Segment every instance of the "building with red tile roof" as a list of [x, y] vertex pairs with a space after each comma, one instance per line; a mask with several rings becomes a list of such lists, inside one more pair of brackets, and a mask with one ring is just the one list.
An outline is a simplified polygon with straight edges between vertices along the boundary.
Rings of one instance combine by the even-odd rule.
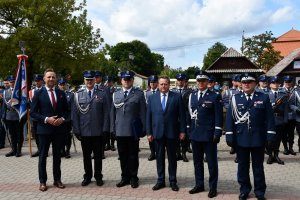
[[291, 30], [278, 37], [273, 43], [272, 41], [272, 45], [276, 51], [280, 51], [282, 56], [285, 57], [295, 50], [296, 49], [300, 48], [300, 31], [296, 30], [292, 28]]

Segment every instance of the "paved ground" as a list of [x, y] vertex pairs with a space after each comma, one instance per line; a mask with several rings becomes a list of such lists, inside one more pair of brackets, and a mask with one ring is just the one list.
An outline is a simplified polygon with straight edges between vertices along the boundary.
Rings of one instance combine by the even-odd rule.
[[[193, 162], [189, 153], [190, 162], [184, 164], [181, 160], [178, 164], [178, 184], [180, 188], [180, 192], [174, 192], [168, 187], [158, 191], [152, 191], [152, 187], [156, 181], [156, 172], [155, 161], [149, 162], [147, 160], [149, 149], [144, 137], [141, 141], [140, 164], [139, 171], [140, 187], [136, 189], [132, 189], [129, 185], [119, 189], [115, 185], [120, 179], [120, 171], [119, 162], [117, 159], [117, 152], [106, 152], [106, 158], [103, 162], [103, 172], [105, 184], [101, 187], [96, 186], [95, 181], [87, 187], [81, 187], [80, 184], [82, 180], [83, 170], [82, 155], [79, 142], [76, 148], [80, 151], [76, 154], [72, 146], [72, 159], [62, 159], [62, 181], [66, 184], [67, 188], [63, 190], [57, 189], [52, 186], [52, 159], [51, 152], [48, 161], [48, 184], [50, 187], [47, 192], [40, 192], [38, 189], [37, 158], [29, 158], [27, 142], [23, 150], [24, 156], [18, 158], [14, 157], [8, 158], [4, 156], [10, 148], [0, 149], [0, 199], [26, 199], [30, 200], [39, 199], [81, 199], [85, 200], [100, 199], [143, 199], [147, 200], [154, 199], [207, 199], [208, 181], [208, 175], [207, 166], [205, 163], [205, 173], [206, 191], [202, 193], [191, 195], [187, 191], [194, 186], [194, 181]], [[277, 164], [269, 165], [265, 165], [266, 178], [267, 182], [267, 190], [266, 197], [269, 199], [300, 199], [300, 153], [295, 156], [280, 156], [286, 163], [283, 167]], [[222, 140], [219, 146], [219, 173], [218, 196], [214, 199], [238, 199], [239, 187], [236, 180], [237, 166], [233, 161], [234, 157], [228, 153], [229, 149]], [[253, 192], [250, 195], [251, 199], [255, 199]]]

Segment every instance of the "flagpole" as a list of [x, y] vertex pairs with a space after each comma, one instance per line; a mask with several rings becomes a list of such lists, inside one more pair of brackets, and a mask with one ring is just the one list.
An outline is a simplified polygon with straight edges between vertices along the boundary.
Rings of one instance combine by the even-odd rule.
[[[29, 152], [31, 157], [32, 155], [32, 146], [31, 135], [31, 131], [30, 114], [30, 110], [28, 106], [27, 107], [27, 133], [29, 148]], [[19, 44], [20, 47], [21, 49], [23, 57], [25, 54], [25, 43], [24, 41], [20, 41]], [[27, 99], [28, 97], [28, 91], [29, 91], [27, 87]], [[28, 88], [28, 83], [26, 79], [26, 84]], [[26, 77], [28, 77], [27, 74], [27, 69], [26, 72]], [[27, 68], [27, 65], [26, 66]]]

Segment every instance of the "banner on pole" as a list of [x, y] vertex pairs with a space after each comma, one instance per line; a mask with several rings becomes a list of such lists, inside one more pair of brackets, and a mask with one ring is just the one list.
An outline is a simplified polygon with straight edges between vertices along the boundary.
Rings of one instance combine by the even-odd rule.
[[28, 94], [27, 75], [27, 62], [28, 56], [24, 55], [18, 55], [17, 57], [19, 61], [18, 63], [18, 67], [15, 84], [11, 100], [11, 104], [19, 114], [19, 120], [26, 114], [27, 110]]

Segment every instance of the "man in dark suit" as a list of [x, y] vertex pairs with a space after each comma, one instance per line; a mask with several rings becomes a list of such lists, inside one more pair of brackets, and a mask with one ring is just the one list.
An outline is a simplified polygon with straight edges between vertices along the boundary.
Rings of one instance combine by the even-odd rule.
[[189, 109], [192, 120], [190, 137], [192, 144], [195, 173], [196, 185], [193, 189], [188, 192], [191, 194], [198, 193], [204, 191], [204, 173], [203, 158], [205, 153], [209, 171], [209, 186], [210, 190], [207, 197], [212, 198], [217, 196], [218, 168], [217, 153], [217, 143], [219, 143], [222, 133], [223, 117], [222, 102], [220, 94], [213, 91], [208, 88], [209, 80], [209, 75], [203, 71], [199, 71], [196, 75], [198, 90], [192, 93], [189, 98]]
[[40, 191], [46, 191], [48, 188], [46, 184], [47, 178], [46, 165], [46, 161], [50, 145], [52, 142], [53, 162], [53, 171], [54, 181], [53, 185], [62, 189], [66, 187], [61, 181], [61, 171], [60, 167], [61, 163], [61, 148], [64, 143], [65, 131], [64, 121], [68, 118], [68, 109], [67, 100], [64, 92], [60, 90], [55, 88], [56, 80], [56, 75], [53, 69], [47, 69], [44, 73], [44, 77], [45, 87], [44, 87], [36, 92], [32, 100], [31, 107], [31, 117], [37, 121], [37, 134], [39, 138], [39, 161], [38, 165], [39, 171]]
[[254, 179], [254, 192], [258, 200], [265, 200], [266, 183], [263, 164], [264, 160], [264, 150], [266, 143], [269, 148], [272, 148], [276, 134], [275, 129], [275, 120], [269, 97], [267, 94], [255, 91], [256, 83], [256, 78], [255, 74], [249, 73], [243, 73], [241, 77], [243, 92], [233, 95], [229, 106], [226, 118], [226, 141], [229, 147], [236, 146], [236, 150], [238, 161], [238, 169], [237, 178], [240, 185], [240, 191], [239, 200], [246, 200], [252, 188], [250, 180], [249, 167], [250, 169], [250, 161], [252, 162], [252, 166]]
[[168, 76], [163, 76], [159, 78], [159, 88], [160, 92], [158, 92], [150, 96], [148, 100], [146, 123], [147, 136], [149, 141], [150, 142], [154, 141], [156, 153], [157, 170], [158, 177], [156, 185], [151, 189], [158, 190], [165, 187], [165, 148], [167, 149], [167, 153], [169, 165], [168, 168], [169, 174], [169, 178], [170, 186], [173, 191], [178, 191], [179, 189], [177, 182], [176, 176], [177, 166], [176, 151], [178, 142], [178, 137], [181, 141], [185, 138], [186, 128], [186, 123], [184, 106], [182, 98], [180, 94], [175, 92], [169, 91], [170, 85], [170, 80]]
[[107, 96], [104, 90], [100, 88], [98, 89], [94, 88], [95, 81], [94, 72], [89, 70], [84, 72], [84, 82], [86, 86], [86, 89], [79, 90], [75, 95], [74, 102], [72, 110], [72, 117], [73, 131], [76, 136], [81, 142], [83, 155], [84, 171], [85, 169], [84, 179], [81, 184], [83, 186], [87, 186], [91, 181], [93, 174], [92, 162], [91, 157], [92, 152], [94, 156], [94, 177], [95, 177], [97, 186], [101, 186], [104, 184], [102, 178], [102, 161], [103, 139], [104, 133], [109, 131], [109, 101]]

